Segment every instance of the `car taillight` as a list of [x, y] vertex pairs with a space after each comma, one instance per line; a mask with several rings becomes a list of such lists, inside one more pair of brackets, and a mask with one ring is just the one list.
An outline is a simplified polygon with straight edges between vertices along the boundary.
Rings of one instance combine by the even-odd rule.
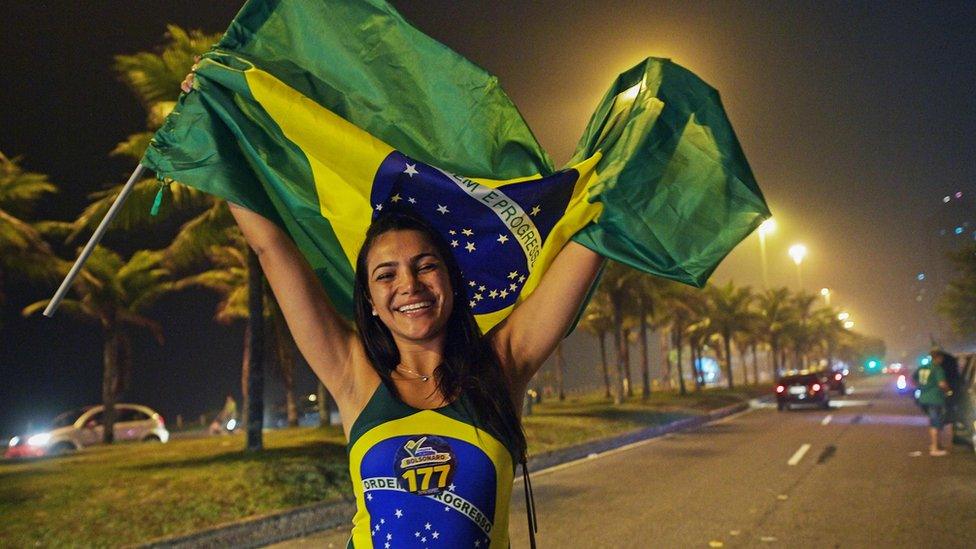
[[776, 387], [776, 391], [777, 393], [781, 393], [784, 392], [785, 388], [783, 385], [780, 385]]
[[812, 390], [815, 392], [819, 391], [821, 389], [821, 385], [819, 383], [815, 383], [814, 385], [813, 383]]
[[155, 416], [158, 422], [160, 427], [165, 427], [165, 422], [164, 417], [157, 413], [156, 416]]
[[834, 375], [835, 380], [839, 381], [841, 380], [843, 376], [839, 373], [838, 373]]

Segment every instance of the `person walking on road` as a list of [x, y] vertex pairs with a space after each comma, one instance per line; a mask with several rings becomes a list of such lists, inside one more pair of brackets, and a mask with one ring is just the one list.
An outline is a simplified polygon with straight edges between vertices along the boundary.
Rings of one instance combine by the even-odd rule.
[[959, 370], [958, 361], [953, 355], [940, 348], [934, 348], [931, 354], [932, 362], [941, 366], [945, 375], [945, 380], [948, 386], [948, 390], [946, 394], [946, 422], [950, 427], [949, 433], [954, 433], [955, 423], [958, 419], [956, 413], [961, 393], [961, 378]]
[[223, 407], [210, 426], [210, 434], [214, 435], [226, 432], [225, 429], [232, 430], [228, 425], [231, 419], [236, 420], [237, 416], [237, 404], [232, 395], [228, 394]]
[[946, 394], [949, 390], [949, 385], [946, 380], [945, 373], [941, 365], [943, 355], [939, 352], [932, 352], [932, 360], [918, 368], [913, 375], [916, 385], [919, 391], [918, 402], [921, 407], [928, 417], [930, 442], [929, 455], [937, 457], [945, 456], [947, 452], [941, 443], [941, 434], [946, 423]]

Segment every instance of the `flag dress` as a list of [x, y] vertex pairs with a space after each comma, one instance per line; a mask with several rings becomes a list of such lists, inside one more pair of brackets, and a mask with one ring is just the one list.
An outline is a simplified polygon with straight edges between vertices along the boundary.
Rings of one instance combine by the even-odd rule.
[[356, 503], [356, 511], [348, 547], [393, 549], [406, 547], [501, 548], [509, 546], [508, 533], [509, 504], [514, 474], [512, 441], [478, 427], [470, 402], [464, 396], [441, 408], [425, 410], [414, 408], [401, 402], [382, 381], [351, 428], [348, 447], [350, 471]]

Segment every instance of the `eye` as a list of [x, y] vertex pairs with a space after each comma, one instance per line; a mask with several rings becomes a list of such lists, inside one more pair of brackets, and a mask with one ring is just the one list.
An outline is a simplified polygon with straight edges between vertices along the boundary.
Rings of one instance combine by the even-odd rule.
[[420, 271], [423, 271], [422, 272], [434, 270], [438, 268], [438, 264], [436, 263], [426, 263], [422, 265], [421, 264]]
[[378, 281], [392, 279], [393, 277], [393, 273], [389, 272], [381, 272], [376, 276], [375, 280]]

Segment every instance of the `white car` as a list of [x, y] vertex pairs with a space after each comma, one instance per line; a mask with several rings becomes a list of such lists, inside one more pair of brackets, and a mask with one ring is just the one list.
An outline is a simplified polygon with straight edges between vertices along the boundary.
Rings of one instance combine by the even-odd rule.
[[[9, 442], [5, 457], [33, 457], [59, 454], [80, 449], [101, 442], [104, 430], [103, 421], [104, 405], [97, 405], [69, 411], [58, 415], [52, 422], [49, 430], [20, 437], [14, 437]], [[114, 437], [116, 441], [149, 441], [166, 443], [169, 439], [169, 433], [165, 426], [164, 418], [153, 410], [143, 405], [122, 403], [115, 406], [116, 416], [114, 427]]]

